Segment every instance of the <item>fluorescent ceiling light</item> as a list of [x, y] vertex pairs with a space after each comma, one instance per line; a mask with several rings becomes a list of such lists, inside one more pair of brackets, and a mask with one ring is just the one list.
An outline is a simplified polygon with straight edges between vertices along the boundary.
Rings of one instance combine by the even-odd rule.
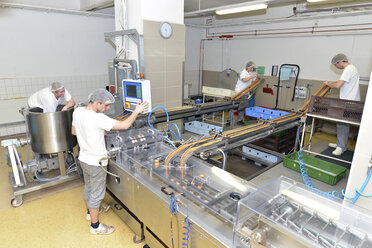
[[266, 9], [268, 5], [263, 3], [262, 4], [258, 4], [241, 6], [234, 7], [223, 9], [216, 10], [216, 14], [221, 15], [236, 13], [250, 11], [264, 9]]
[[317, 2], [328, 1], [326, 0], [307, 0], [307, 2], [312, 3]]

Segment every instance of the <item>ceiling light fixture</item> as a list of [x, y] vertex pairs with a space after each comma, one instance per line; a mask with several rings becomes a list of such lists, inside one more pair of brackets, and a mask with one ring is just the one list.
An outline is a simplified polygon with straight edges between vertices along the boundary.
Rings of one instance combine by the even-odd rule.
[[239, 6], [216, 10], [216, 14], [221, 15], [237, 13], [249, 11], [259, 10], [262, 9], [266, 9], [268, 5], [264, 3], [260, 3], [262, 4], [247, 5]]
[[307, 0], [307, 2], [312, 3], [319, 2], [328, 1], [326, 0]]

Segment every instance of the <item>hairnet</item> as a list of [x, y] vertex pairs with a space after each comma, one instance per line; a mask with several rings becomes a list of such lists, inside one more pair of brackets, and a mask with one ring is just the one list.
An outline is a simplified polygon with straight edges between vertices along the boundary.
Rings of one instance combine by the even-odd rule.
[[97, 101], [103, 103], [114, 103], [115, 100], [112, 94], [106, 90], [101, 88], [95, 90], [88, 96], [88, 100], [93, 102]]
[[332, 58], [331, 62], [333, 65], [340, 61], [347, 62], [348, 62], [348, 59], [346, 55], [341, 53], [336, 55]]
[[60, 83], [58, 82], [53, 82], [52, 84], [51, 82], [50, 89], [52, 92], [57, 91], [65, 87]]
[[246, 68], [248, 68], [252, 66], [254, 66], [254, 62], [253, 61], [249, 61], [246, 65]]

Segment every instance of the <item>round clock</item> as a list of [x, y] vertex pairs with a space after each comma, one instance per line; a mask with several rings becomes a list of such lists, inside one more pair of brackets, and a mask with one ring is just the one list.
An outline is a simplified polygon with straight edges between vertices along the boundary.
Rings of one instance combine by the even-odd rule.
[[172, 34], [172, 28], [171, 24], [167, 22], [164, 22], [160, 24], [160, 30], [159, 28], [160, 34], [161, 36], [166, 39], [170, 38]]

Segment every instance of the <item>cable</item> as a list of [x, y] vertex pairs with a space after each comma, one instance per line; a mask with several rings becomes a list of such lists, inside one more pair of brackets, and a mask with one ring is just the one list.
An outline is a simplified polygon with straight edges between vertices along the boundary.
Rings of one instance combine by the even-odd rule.
[[99, 161], [98, 161], [101, 168], [103, 170], [108, 174], [113, 176], [117, 178], [121, 178], [119, 176], [106, 170], [102, 165], [101, 161], [105, 159], [110, 159], [106, 157], [102, 157], [104, 158], [99, 159]]

